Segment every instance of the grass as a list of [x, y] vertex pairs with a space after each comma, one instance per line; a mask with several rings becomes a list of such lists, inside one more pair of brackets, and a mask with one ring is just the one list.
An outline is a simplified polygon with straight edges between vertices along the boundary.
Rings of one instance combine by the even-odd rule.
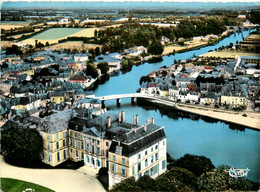
[[[30, 191], [35, 192], [54, 192], [54, 191], [48, 188], [32, 183], [24, 181], [8, 178], [1, 178], [1, 190], [4, 192], [22, 192], [26, 190], [26, 188], [28, 192]], [[33, 190], [28, 190], [31, 189]]]
[[53, 28], [51, 29], [50, 29], [44, 32], [39, 34], [32, 37], [32, 39], [43, 40], [48, 40], [64, 38], [65, 37], [76, 33], [82, 30], [85, 30], [81, 28]]

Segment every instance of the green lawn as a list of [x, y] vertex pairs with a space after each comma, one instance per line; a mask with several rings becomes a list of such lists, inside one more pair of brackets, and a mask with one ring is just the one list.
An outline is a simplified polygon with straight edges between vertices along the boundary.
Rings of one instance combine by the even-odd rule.
[[21, 192], [25, 191], [26, 192], [54, 192], [54, 191], [42, 186], [35, 184], [19, 180], [8, 178], [1, 178], [1, 190], [4, 192]]
[[32, 37], [31, 38], [31, 39], [44, 40], [56, 39], [63, 38], [67, 36], [71, 35], [78, 32], [82, 30], [84, 30], [84, 28], [53, 28], [51, 29], [50, 29], [34, 36]]

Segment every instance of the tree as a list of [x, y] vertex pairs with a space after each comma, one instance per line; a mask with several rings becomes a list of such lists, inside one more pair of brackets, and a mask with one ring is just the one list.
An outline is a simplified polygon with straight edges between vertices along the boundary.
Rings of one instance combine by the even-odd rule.
[[203, 156], [198, 156], [189, 154], [185, 154], [184, 156], [174, 162], [173, 165], [175, 167], [181, 167], [186, 169], [190, 171], [196, 175], [196, 176], [200, 176], [202, 174], [215, 168], [216, 167], [212, 164], [211, 160]]
[[31, 166], [35, 165], [40, 162], [41, 162], [41, 158], [40, 156], [43, 150], [43, 140], [38, 131], [34, 129], [28, 129], [30, 128], [25, 129], [21, 128], [12, 128], [2, 131], [2, 139], [1, 143], [2, 147], [2, 154], [5, 160], [6, 161], [11, 164], [21, 166]]
[[96, 47], [95, 50], [95, 55], [98, 56], [102, 53], [100, 53], [100, 48], [98, 47]]
[[6, 51], [6, 55], [14, 54], [18, 55], [22, 55], [23, 53], [20, 48], [21, 47], [19, 47], [16, 45], [12, 45], [12, 46], [7, 48]]
[[91, 64], [87, 64], [87, 68], [85, 72], [87, 76], [88, 75], [89, 75], [93, 77], [93, 78], [97, 78], [98, 77], [98, 73], [96, 67], [95, 66]]
[[49, 46], [49, 42], [46, 42], [46, 46]]
[[199, 190], [206, 191], [223, 191], [232, 190], [237, 191], [237, 190], [241, 191], [245, 191], [258, 190], [258, 188], [257, 184], [249, 180], [244, 178], [240, 178], [236, 179], [236, 178], [230, 176], [228, 172], [229, 166], [222, 165], [216, 169], [212, 170], [214, 171], [207, 172], [200, 176], [198, 180]]
[[163, 50], [164, 50], [163, 46], [160, 41], [159, 41], [156, 40], [152, 42], [150, 46], [149, 44], [148, 50], [148, 54], [149, 53], [153, 55], [158, 55], [162, 54]]
[[155, 191], [155, 189], [156, 189], [154, 184], [155, 182], [156, 181], [149, 176], [147, 175], [143, 175], [145, 176], [140, 177], [137, 182], [138, 187], [143, 191]]
[[109, 66], [107, 62], [101, 62], [103, 63], [99, 63], [97, 67], [100, 69], [102, 74], [107, 74], [107, 73], [109, 70]]
[[113, 189], [110, 190], [110, 192], [121, 191], [141, 191], [141, 189], [136, 185], [135, 178], [133, 177], [129, 177], [131, 178], [128, 178], [124, 180], [120, 183], [114, 186]]

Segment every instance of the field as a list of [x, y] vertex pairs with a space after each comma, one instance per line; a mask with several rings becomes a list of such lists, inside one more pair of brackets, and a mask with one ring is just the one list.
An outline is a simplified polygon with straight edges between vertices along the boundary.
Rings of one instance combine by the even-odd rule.
[[7, 47], [11, 47], [13, 44], [13, 42], [11, 41], [1, 41], [1, 48], [3, 49]]
[[55, 50], [66, 49], [77, 49], [79, 51], [91, 49], [95, 49], [96, 47], [100, 47], [100, 48], [103, 46], [95, 44], [84, 43], [81, 41], [68, 41], [66, 42], [65, 42], [54, 45], [47, 47], [48, 48], [46, 49], [51, 48]]
[[201, 55], [203, 57], [214, 57], [229, 58], [235, 58], [237, 56], [259, 56], [260, 58], [260, 54], [252, 53], [237, 52], [235, 51], [221, 51], [217, 52], [211, 52]]
[[1, 21], [1, 29], [8, 30], [12, 29], [11, 28], [15, 29], [13, 28], [20, 28], [25, 26], [30, 23], [26, 21], [17, 22], [19, 21], [14, 22], [16, 21]]
[[166, 46], [164, 48], [163, 55], [166, 55], [173, 52], [174, 49], [176, 52], [181, 50], [186, 49], [192, 48], [204, 45], [208, 44], [206, 43], [208, 42], [194, 41], [187, 41], [189, 42], [185, 42], [185, 46], [174, 45]]
[[[9, 178], [1, 178], [1, 190], [4, 192], [20, 192], [25, 191], [25, 190], [29, 192], [29, 191], [40, 192], [54, 192], [54, 191], [42, 186], [28, 182], [23, 181]], [[31, 189], [33, 190], [28, 190]]]
[[32, 37], [23, 41], [23, 42], [34, 45], [35, 44], [35, 40], [39, 40], [37, 41], [40, 42], [44, 44], [46, 44], [46, 42], [49, 42], [50, 44], [59, 43], [57, 42], [61, 39], [64, 39], [70, 36], [85, 37], [92, 37], [94, 36], [94, 32], [95, 30], [99, 30], [101, 28], [85, 28], [87, 29], [79, 28], [52, 28], [54, 29], [50, 29]]

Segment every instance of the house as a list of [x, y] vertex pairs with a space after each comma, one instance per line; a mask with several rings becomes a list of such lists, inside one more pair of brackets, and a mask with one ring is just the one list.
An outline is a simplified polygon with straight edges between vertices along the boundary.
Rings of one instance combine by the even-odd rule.
[[86, 88], [90, 86], [91, 79], [87, 77], [83, 74], [78, 74], [74, 75], [74, 76], [70, 78], [69, 82], [73, 83], [77, 83], [79, 84], [84, 88]]
[[142, 53], [147, 53], [147, 48], [146, 48], [142, 46], [136, 46], [138, 47], [133, 47], [128, 49], [127, 51], [129, 54], [129, 55], [133, 56], [137, 56], [141, 54]]
[[221, 95], [221, 105], [225, 105], [224, 106], [228, 105], [232, 107], [247, 106], [247, 96], [244, 94], [240, 92], [241, 93], [235, 92], [230, 92], [229, 94]]
[[1, 91], [4, 96], [8, 96], [10, 94], [10, 90], [13, 85], [13, 81], [11, 80], [7, 80], [5, 81], [4, 81], [0, 83]]
[[216, 93], [214, 92], [207, 92], [205, 95], [200, 98], [200, 103], [203, 105], [213, 105], [217, 104], [218, 100], [218, 97]]
[[147, 175], [154, 179], [165, 172], [167, 163], [166, 156], [166, 137], [162, 126], [155, 125], [153, 118], [149, 120], [143, 125], [138, 125], [138, 115], [134, 117], [134, 123], [132, 124], [124, 122], [124, 119], [120, 119], [116, 126], [112, 123], [107, 131], [111, 137], [112, 142], [108, 154], [108, 159], [109, 163], [108, 167], [109, 183], [109, 188], [112, 188], [116, 184], [129, 177], [134, 177], [136, 180], [142, 176]]
[[51, 96], [51, 102], [58, 104], [63, 103], [65, 101], [65, 97], [66, 95], [64, 91], [56, 91], [52, 93]]

